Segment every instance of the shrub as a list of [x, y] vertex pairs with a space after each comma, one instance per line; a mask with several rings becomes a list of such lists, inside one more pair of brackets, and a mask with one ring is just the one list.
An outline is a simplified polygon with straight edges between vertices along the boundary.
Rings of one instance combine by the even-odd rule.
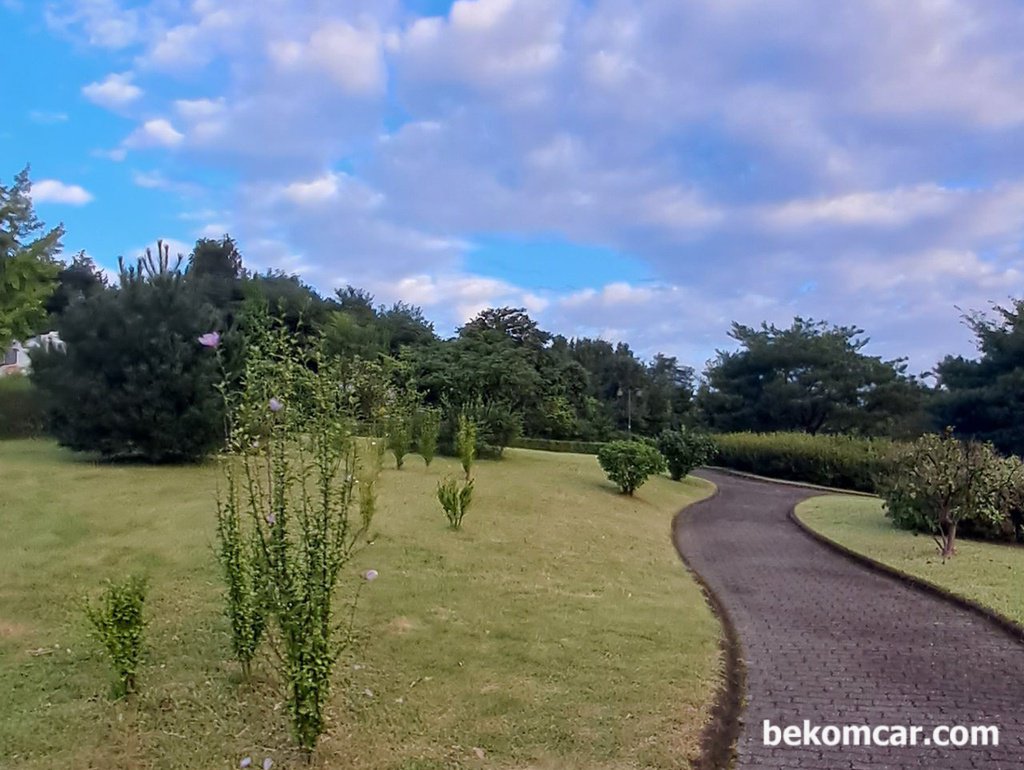
[[0, 439], [27, 438], [43, 435], [45, 427], [45, 414], [41, 395], [28, 378], [21, 375], [10, 375], [0, 379]]
[[474, 481], [470, 480], [462, 483], [452, 477], [438, 484], [437, 491], [437, 496], [452, 529], [460, 529], [462, 521], [472, 501]]
[[715, 444], [708, 436], [682, 428], [674, 431], [668, 430], [661, 433], [657, 440], [657, 447], [666, 460], [669, 472], [673, 480], [679, 481], [693, 470], [709, 461], [715, 454]]
[[430, 465], [436, 454], [441, 423], [440, 414], [437, 409], [425, 409], [419, 415], [417, 422], [416, 438], [418, 451], [424, 459], [426, 466]]
[[387, 440], [387, 447], [393, 452], [396, 462], [396, 469], [401, 470], [404, 464], [404, 459], [411, 449], [413, 434], [411, 422], [407, 414], [397, 413], [388, 417], [386, 430]]
[[294, 737], [301, 748], [311, 754], [326, 725], [326, 709], [335, 662], [352, 634], [339, 634], [345, 627], [334, 618], [335, 597], [343, 568], [366, 541], [375, 506], [373, 487], [377, 465], [360, 475], [356, 443], [351, 437], [348, 399], [339, 386], [338, 362], [325, 356], [320, 345], [308, 351], [283, 325], [273, 326], [265, 319], [251, 329], [242, 390], [234, 392], [222, 389], [227, 401], [228, 435], [223, 464], [238, 476], [236, 509], [243, 512], [247, 534], [238, 536], [241, 542], [250, 537], [256, 546], [242, 554], [251, 554], [258, 596], [269, 623], [266, 630], [287, 689], [286, 696]]
[[880, 492], [885, 502], [886, 513], [898, 527], [931, 533], [944, 560], [955, 553], [956, 538], [963, 525], [972, 525], [976, 534], [993, 538], [1012, 531], [1011, 513], [1024, 504], [1024, 465], [1018, 457], [1004, 458], [998, 455], [991, 444], [960, 441], [953, 437], [951, 428], [942, 435], [927, 435], [912, 443], [894, 450], [891, 456], [891, 468], [880, 480]]
[[650, 444], [642, 441], [613, 441], [603, 446], [598, 453], [598, 461], [610, 480], [615, 483], [624, 494], [633, 495], [636, 489], [643, 485], [650, 475], [663, 472], [666, 468], [665, 459], [657, 449]]
[[265, 629], [266, 619], [261, 593], [261, 577], [259, 570], [260, 544], [252, 529], [246, 526], [246, 518], [250, 513], [242, 499], [236, 463], [228, 459], [224, 464], [226, 491], [223, 496], [218, 493], [217, 514], [218, 553], [226, 585], [225, 613], [230, 623], [233, 653], [247, 679]]
[[456, 449], [465, 473], [466, 480], [470, 479], [472, 468], [476, 457], [477, 445], [477, 426], [466, 414], [460, 414], [458, 421], [458, 428], [456, 436]]
[[714, 462], [724, 467], [775, 478], [867, 492], [875, 492], [878, 475], [885, 471], [887, 464], [886, 458], [894, 443], [887, 439], [869, 439], [827, 435], [813, 435], [801, 433], [732, 433], [714, 435], [716, 449]]
[[216, 357], [210, 356], [196, 340], [214, 327], [215, 314], [186, 283], [177, 266], [171, 268], [166, 250], [156, 259], [140, 260], [136, 268], [121, 269], [120, 286], [100, 292], [68, 307], [57, 325], [67, 351], [53, 349], [33, 355], [32, 379], [44, 397], [52, 430], [61, 444], [75, 450], [94, 451], [108, 459], [139, 459], [150, 462], [197, 461], [213, 450], [223, 438], [223, 414], [215, 386], [219, 378]]
[[103, 646], [115, 670], [118, 680], [117, 690], [120, 695], [128, 695], [136, 692], [138, 667], [141, 658], [145, 623], [143, 610], [147, 589], [146, 580], [133, 576], [120, 583], [109, 582], [105, 591], [98, 604], [86, 603], [85, 613], [92, 626], [92, 634]]

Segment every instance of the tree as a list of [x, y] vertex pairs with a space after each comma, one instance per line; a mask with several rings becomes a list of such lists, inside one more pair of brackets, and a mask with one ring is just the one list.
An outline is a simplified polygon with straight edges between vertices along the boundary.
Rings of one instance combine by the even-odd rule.
[[1016, 300], [1008, 307], [995, 307], [995, 318], [989, 318], [977, 312], [964, 318], [975, 334], [981, 355], [977, 360], [968, 360], [961, 356], [945, 358], [936, 368], [939, 390], [934, 402], [933, 410], [941, 425], [953, 425], [958, 435], [991, 442], [1002, 451], [1024, 456], [1024, 299]]
[[13, 186], [0, 186], [0, 349], [6, 349], [12, 341], [29, 337], [36, 333], [47, 317], [46, 302], [54, 290], [60, 265], [57, 261], [64, 232], [62, 224], [49, 230], [36, 217], [32, 203], [29, 171], [27, 167], [15, 177]]
[[245, 297], [242, 283], [246, 276], [242, 256], [230, 235], [225, 235], [219, 240], [204, 238], [197, 241], [189, 258], [186, 273], [186, 277], [191, 286], [225, 318], [225, 325], [230, 325], [232, 318]]
[[918, 382], [907, 374], [904, 360], [884, 360], [861, 353], [867, 342], [861, 329], [850, 326], [834, 326], [797, 317], [788, 329], [764, 324], [758, 329], [734, 323], [730, 336], [742, 345], [737, 352], [720, 352], [708, 367], [699, 399], [702, 416], [711, 428], [724, 431], [777, 431], [794, 430], [810, 433], [859, 431], [869, 435], [913, 433], [923, 413], [924, 390]]
[[949, 429], [943, 435], [929, 434], [912, 443], [895, 447], [890, 469], [879, 485], [887, 513], [899, 527], [929, 531], [933, 535], [943, 560], [954, 555], [958, 529], [963, 522], [971, 522], [982, 530], [998, 530], [1010, 522], [1010, 513], [1024, 504], [1024, 466], [1018, 458], [1000, 458], [991, 445], [973, 441], [963, 442], [953, 437]]
[[56, 287], [44, 305], [50, 319], [49, 324], [50, 328], [56, 328], [58, 318], [70, 305], [88, 298], [106, 289], [107, 283], [105, 276], [100, 272], [91, 258], [82, 251], [75, 256], [71, 264], [64, 265], [58, 272]]
[[71, 305], [61, 317], [58, 329], [67, 349], [37, 352], [33, 357], [32, 377], [49, 406], [52, 429], [62, 445], [76, 450], [93, 451], [108, 459], [138, 459], [150, 462], [196, 461], [206, 455], [223, 436], [223, 412], [215, 385], [219, 380], [216, 358], [203, 348], [198, 338], [212, 331], [216, 314], [187, 287], [177, 265], [172, 267], [166, 248], [158, 243], [158, 258], [149, 253], [132, 268], [121, 263], [120, 285]]

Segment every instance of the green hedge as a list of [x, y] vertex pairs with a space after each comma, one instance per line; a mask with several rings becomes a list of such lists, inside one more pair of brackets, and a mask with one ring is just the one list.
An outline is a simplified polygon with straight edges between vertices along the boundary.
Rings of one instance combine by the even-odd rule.
[[811, 435], [800, 433], [774, 433], [768, 434], [732, 433], [713, 436], [718, 449], [714, 462], [723, 467], [775, 478], [866, 492], [876, 492], [876, 480], [886, 464], [885, 457], [893, 445], [889, 439], [870, 439], [825, 435]]
[[27, 377], [19, 375], [10, 375], [0, 378], [0, 439], [35, 437], [43, 435], [45, 424], [45, 413], [40, 396]]
[[559, 440], [521, 437], [512, 442], [511, 446], [518, 448], [558, 452], [576, 453], [596, 455], [605, 442], [592, 442], [569, 440]]

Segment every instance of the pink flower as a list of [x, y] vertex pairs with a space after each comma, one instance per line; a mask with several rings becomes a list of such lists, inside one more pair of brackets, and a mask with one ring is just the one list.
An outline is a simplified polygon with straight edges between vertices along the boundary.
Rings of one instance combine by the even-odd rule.
[[269, 407], [270, 411], [275, 413], [280, 411], [283, 407], [283, 403], [276, 398], [271, 398], [269, 402]]
[[364, 579], [369, 582], [376, 580], [379, 574], [375, 569], [368, 569], [363, 575]]
[[198, 342], [203, 346], [209, 348], [216, 348], [220, 345], [221, 337], [217, 331], [213, 331], [204, 334], [198, 337]]

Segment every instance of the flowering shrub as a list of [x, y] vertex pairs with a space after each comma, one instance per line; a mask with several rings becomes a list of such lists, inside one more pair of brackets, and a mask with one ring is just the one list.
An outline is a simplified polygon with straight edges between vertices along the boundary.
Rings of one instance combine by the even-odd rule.
[[472, 479], [460, 484], [457, 479], [450, 478], [438, 484], [437, 491], [437, 496], [452, 529], [460, 529], [462, 521], [472, 501], [474, 483]]
[[643, 485], [650, 475], [660, 473], [666, 470], [666, 461], [657, 448], [643, 441], [614, 441], [606, 444], [598, 451], [598, 461], [610, 480], [615, 483], [623, 494], [633, 495], [636, 489]]
[[225, 483], [218, 509], [220, 552], [227, 585], [227, 612], [231, 619], [234, 651], [246, 670], [263, 636], [273, 646], [287, 690], [286, 699], [297, 744], [311, 753], [325, 727], [331, 672], [349, 636], [339, 632], [332, 607], [342, 570], [365, 541], [375, 509], [376, 462], [361, 464], [335, 362], [323, 355], [319, 340], [312, 348], [299, 344], [285, 329], [264, 318], [250, 329], [241, 389], [222, 388], [228, 418], [227, 443], [223, 457]]
[[93, 628], [93, 635], [104, 647], [117, 674], [119, 695], [128, 695], [136, 691], [138, 667], [142, 652], [144, 625], [143, 609], [147, 588], [145, 579], [133, 576], [120, 583], [110, 583], [98, 604], [86, 604], [85, 612]]

